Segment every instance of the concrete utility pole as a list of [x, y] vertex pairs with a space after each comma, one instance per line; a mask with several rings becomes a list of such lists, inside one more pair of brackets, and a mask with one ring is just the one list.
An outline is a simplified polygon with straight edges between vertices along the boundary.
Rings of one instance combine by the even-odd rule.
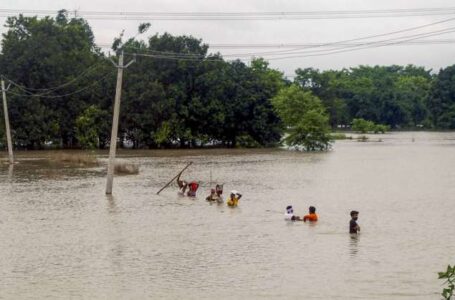
[[120, 106], [121, 95], [122, 81], [123, 73], [123, 69], [125, 69], [132, 64], [136, 60], [134, 59], [126, 65], [123, 65], [124, 57], [123, 50], [120, 55], [118, 65], [111, 60], [114, 65], [118, 69], [116, 89], [113, 116], [113, 121], [112, 126], [110, 146], [108, 168], [107, 175], [106, 194], [112, 194], [113, 180], [115, 164], [116, 148], [117, 142], [118, 126]]
[[5, 123], [5, 127], [7, 138], [7, 142], [9, 158], [9, 163], [12, 164], [14, 163], [13, 152], [12, 142], [10, 129], [9, 116], [8, 112], [6, 96], [6, 92], [9, 87], [5, 89], [4, 81], [2, 78], [1, 82], [1, 86], [3, 98], [3, 106]]

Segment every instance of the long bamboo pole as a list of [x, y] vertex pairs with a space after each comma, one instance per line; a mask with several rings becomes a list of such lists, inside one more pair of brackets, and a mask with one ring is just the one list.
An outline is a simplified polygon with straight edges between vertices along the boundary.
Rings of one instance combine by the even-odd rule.
[[191, 162], [186, 165], [184, 169], [183, 169], [162, 188], [156, 193], [157, 195], [163, 190], [166, 188], [179, 176], [193, 163]]

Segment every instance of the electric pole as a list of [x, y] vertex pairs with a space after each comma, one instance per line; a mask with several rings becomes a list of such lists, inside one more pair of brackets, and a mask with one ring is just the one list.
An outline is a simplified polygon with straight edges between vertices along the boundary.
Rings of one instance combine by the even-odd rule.
[[117, 140], [119, 115], [121, 94], [123, 71], [125, 69], [132, 64], [136, 60], [134, 59], [126, 65], [123, 65], [124, 57], [123, 50], [120, 55], [118, 65], [111, 60], [114, 65], [118, 69], [117, 77], [116, 90], [114, 106], [113, 115], [113, 119], [110, 144], [108, 168], [107, 175], [106, 194], [110, 195], [112, 192], [114, 172]]
[[5, 123], [5, 127], [7, 139], [7, 143], [9, 159], [9, 163], [12, 164], [14, 163], [13, 152], [12, 142], [10, 129], [9, 116], [8, 112], [6, 96], [6, 91], [10, 88], [5, 89], [4, 81], [2, 78], [1, 82], [1, 86], [3, 98], [3, 106]]

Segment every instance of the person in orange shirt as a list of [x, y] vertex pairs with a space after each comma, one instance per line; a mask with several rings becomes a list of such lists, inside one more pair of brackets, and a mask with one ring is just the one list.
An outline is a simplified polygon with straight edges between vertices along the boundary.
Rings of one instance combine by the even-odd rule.
[[309, 209], [309, 214], [308, 214], [303, 217], [303, 221], [306, 222], [307, 220], [311, 222], [314, 222], [318, 220], [318, 215], [316, 213], [316, 208], [314, 206], [310, 206]]

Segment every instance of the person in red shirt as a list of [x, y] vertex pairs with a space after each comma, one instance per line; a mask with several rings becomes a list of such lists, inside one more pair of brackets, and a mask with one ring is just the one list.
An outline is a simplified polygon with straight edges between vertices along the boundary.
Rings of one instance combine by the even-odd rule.
[[318, 221], [318, 215], [316, 213], [316, 208], [314, 206], [310, 206], [309, 209], [309, 214], [308, 214], [303, 217], [303, 221], [305, 222], [307, 221], [311, 222], [315, 222]]
[[[183, 180], [180, 179], [181, 174], [180, 173], [177, 179], [177, 183], [179, 187], [179, 192], [181, 195], [185, 195], [185, 191], [186, 192], [186, 195], [190, 197], [194, 197], [196, 196], [196, 192], [199, 186], [199, 185], [196, 181], [192, 181], [188, 183], [187, 181]], [[187, 193], [186, 191], [188, 189]]]

